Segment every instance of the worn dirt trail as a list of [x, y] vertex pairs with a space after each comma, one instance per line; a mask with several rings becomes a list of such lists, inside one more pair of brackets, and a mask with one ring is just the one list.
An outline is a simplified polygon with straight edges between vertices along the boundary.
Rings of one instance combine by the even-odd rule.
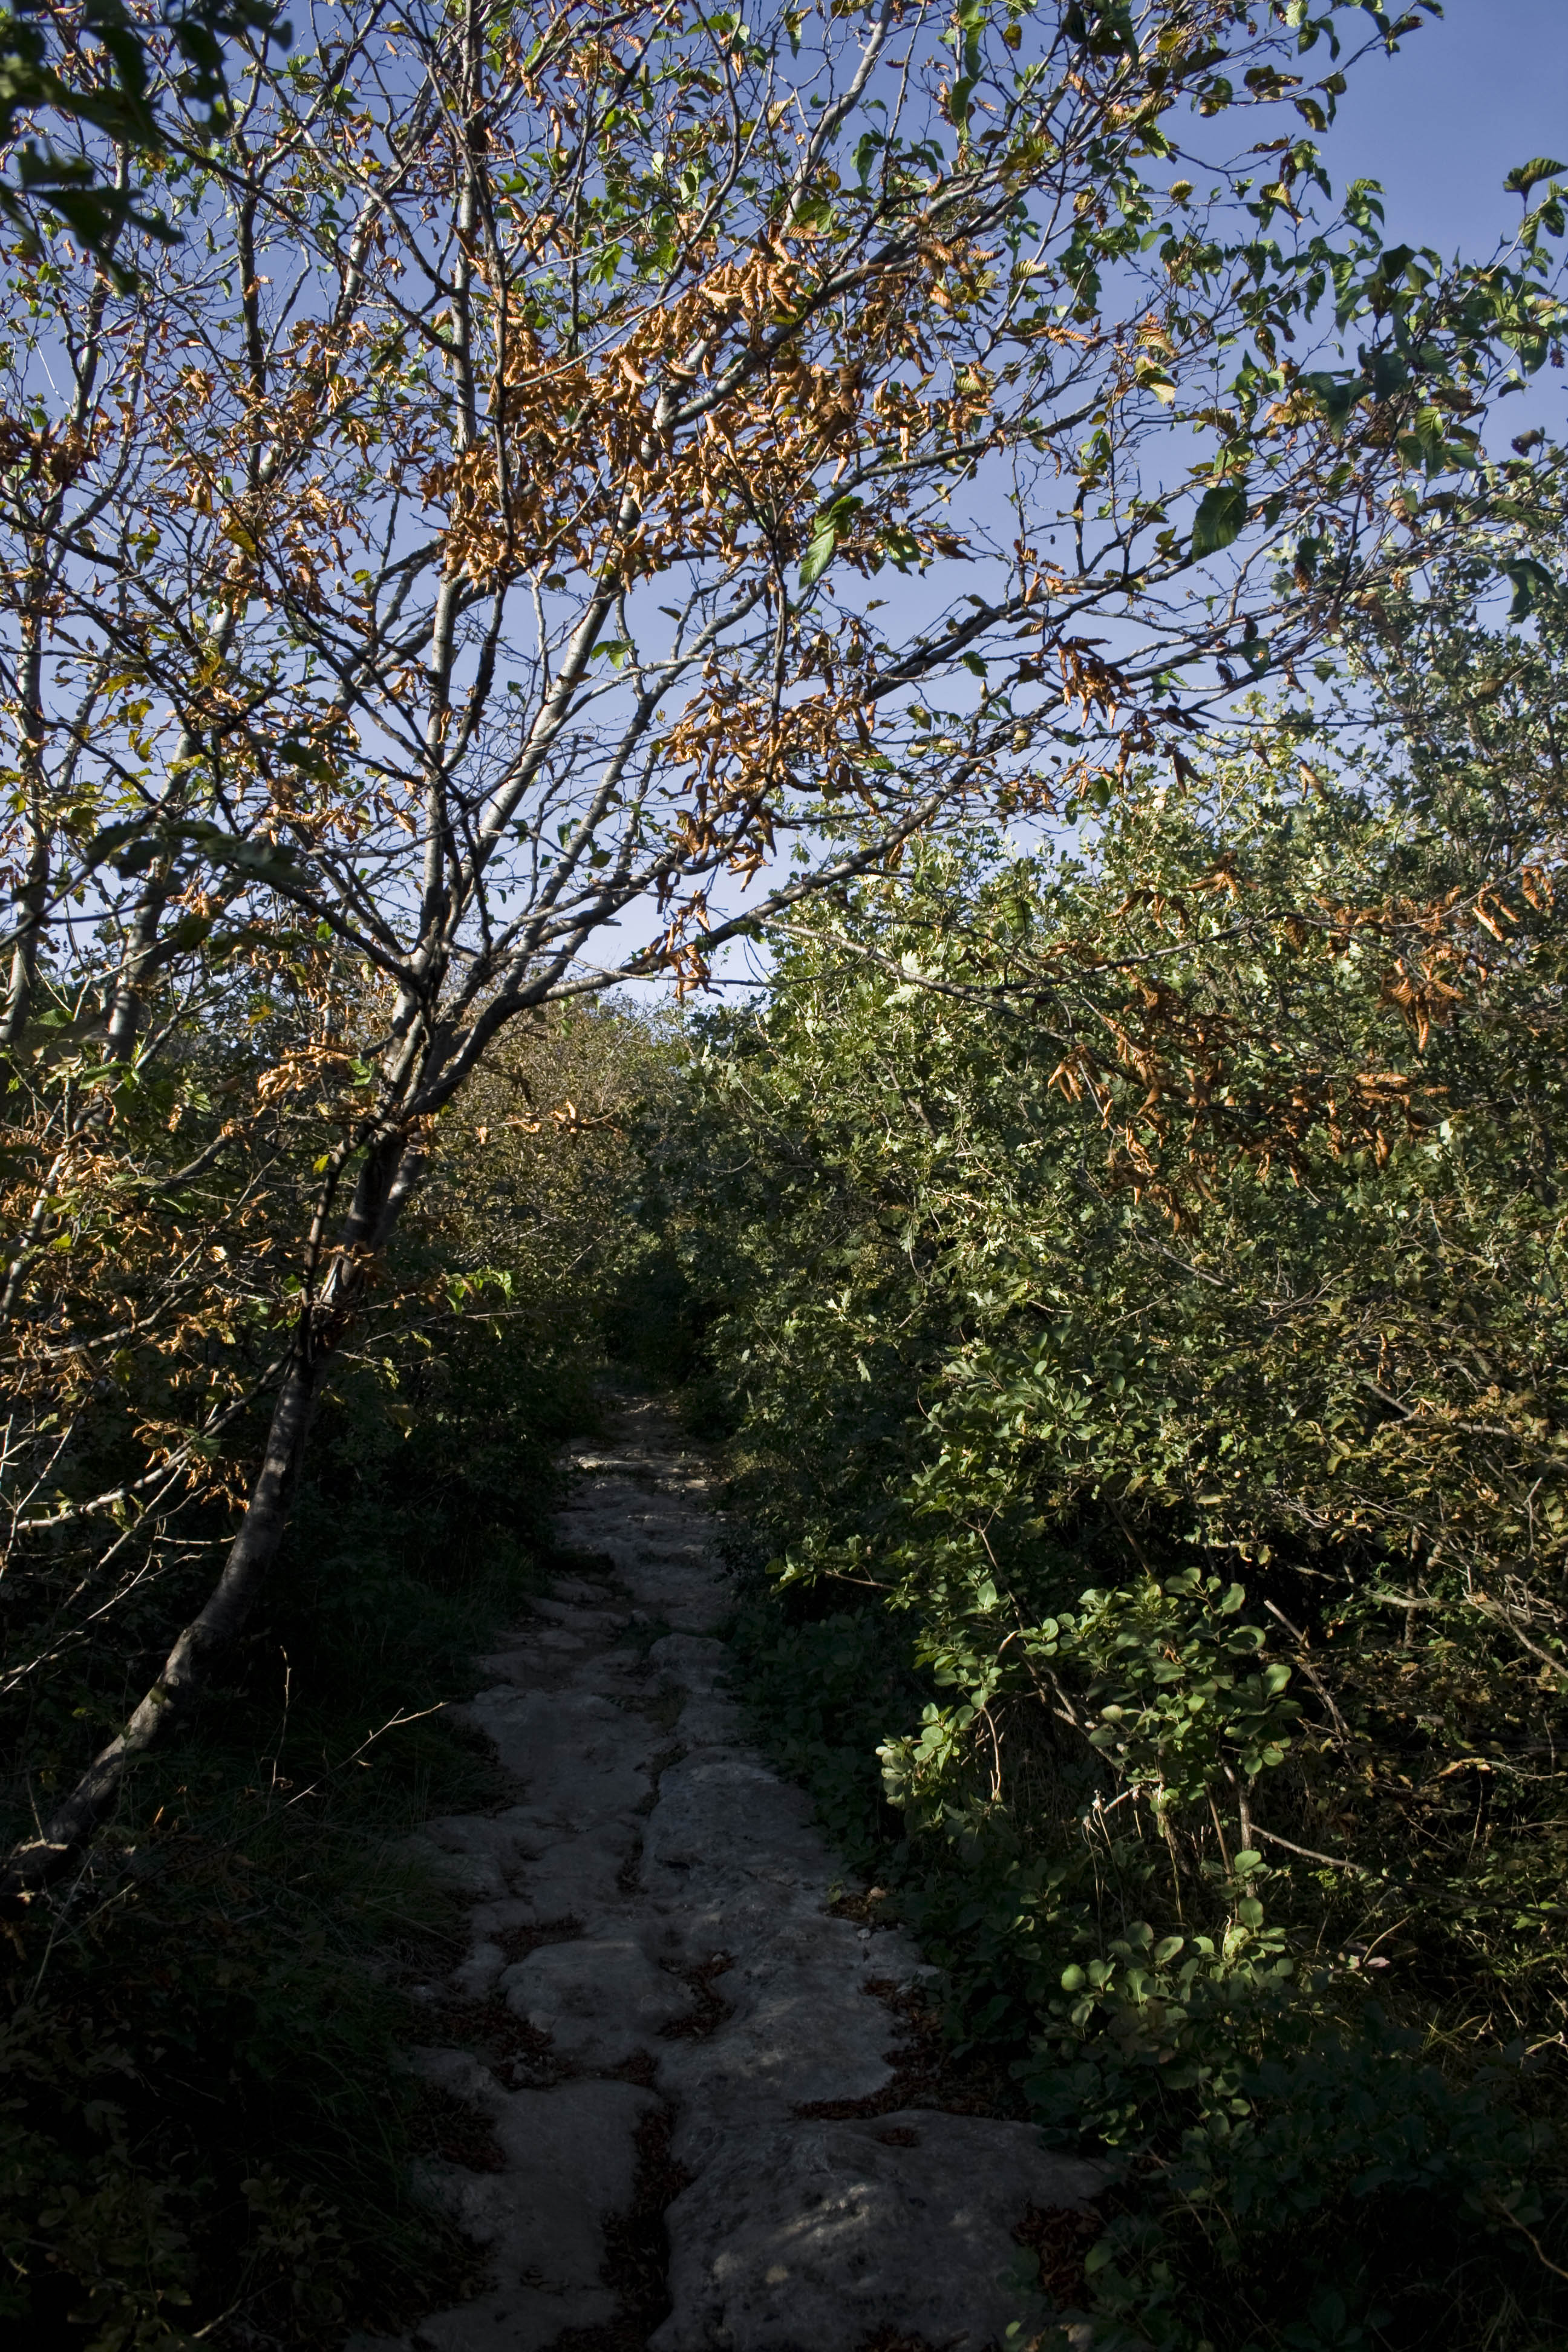
[[[1091, 2167], [1043, 2152], [1026, 2124], [945, 2111], [900, 2052], [900, 1988], [919, 1987], [921, 1957], [901, 1930], [872, 1930], [828, 1910], [836, 1867], [804, 1798], [763, 1760], [724, 1689], [727, 1578], [712, 1556], [705, 1469], [655, 1403], [634, 1401], [616, 1413], [609, 1444], [574, 1455], [578, 1482], [559, 1529], [580, 1570], [559, 1578], [507, 1650], [480, 1662], [490, 1681], [467, 1709], [518, 1783], [510, 1809], [428, 1823], [428, 1847], [474, 1897], [471, 1949], [450, 1988], [431, 1988], [432, 2042], [415, 2061], [446, 2100], [467, 2162], [432, 2166], [429, 2184], [487, 2255], [490, 2284], [473, 2301], [432, 2315], [395, 2343], [399, 2352], [984, 2352], [1019, 2319], [1027, 2343], [1047, 2316], [1025, 2242], [1057, 2214], [1066, 2229], [1099, 2183]], [[394, 2340], [358, 2337], [355, 2352], [393, 2352]]]

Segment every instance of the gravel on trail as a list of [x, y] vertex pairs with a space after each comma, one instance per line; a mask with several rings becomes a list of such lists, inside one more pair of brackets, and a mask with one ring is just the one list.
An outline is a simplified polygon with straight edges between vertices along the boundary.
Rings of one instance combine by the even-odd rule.
[[474, 2161], [428, 2164], [424, 2182], [483, 2254], [489, 2283], [472, 2300], [426, 2317], [401, 2338], [353, 2336], [346, 2352], [1007, 2352], [1046, 2336], [1058, 2346], [1032, 2246], [1059, 2222], [1070, 2242], [1103, 2178], [1093, 2166], [1047, 2151], [1026, 2122], [942, 2110], [939, 2093], [900, 2066], [901, 2016], [930, 1973], [903, 1929], [871, 1927], [830, 1907], [839, 1874], [804, 1796], [763, 1760], [725, 1685], [729, 1579], [713, 1556], [708, 1472], [655, 1402], [621, 1403], [602, 1445], [579, 1448], [558, 1534], [578, 1573], [558, 1577], [510, 1647], [479, 1662], [489, 1682], [464, 1711], [516, 1782], [517, 1801], [500, 1811], [432, 1820], [417, 1843], [472, 1900], [471, 1948], [449, 1986], [430, 1988], [432, 2018], [484, 2019], [485, 2031], [413, 2053], [418, 2070], [472, 2126]]

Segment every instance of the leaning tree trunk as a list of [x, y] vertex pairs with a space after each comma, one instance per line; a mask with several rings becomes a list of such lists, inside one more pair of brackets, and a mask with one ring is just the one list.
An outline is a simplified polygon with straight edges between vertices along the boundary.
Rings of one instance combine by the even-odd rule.
[[101, 1750], [68, 1795], [37, 1832], [12, 1849], [0, 1886], [0, 1908], [25, 1909], [66, 1866], [112, 1810], [130, 1768], [210, 1688], [216, 1673], [242, 1634], [279, 1554], [300, 1469], [322, 1367], [347, 1331], [370, 1255], [384, 1246], [416, 1181], [416, 1156], [395, 1136], [367, 1152], [335, 1263], [320, 1298], [302, 1314], [277, 1393], [262, 1463], [218, 1581], [199, 1612], [178, 1635], [160, 1675], [115, 1738]]
[[286, 1523], [288, 1502], [302, 1454], [321, 1358], [303, 1328], [289, 1355], [273, 1412], [263, 1463], [218, 1583], [200, 1612], [179, 1635], [158, 1679], [146, 1693], [119, 1734], [102, 1749], [68, 1797], [33, 1835], [14, 1848], [0, 1891], [0, 1900], [25, 1905], [61, 1871], [112, 1808], [129, 1768], [206, 1686], [215, 1665], [238, 1638], [277, 1554]]

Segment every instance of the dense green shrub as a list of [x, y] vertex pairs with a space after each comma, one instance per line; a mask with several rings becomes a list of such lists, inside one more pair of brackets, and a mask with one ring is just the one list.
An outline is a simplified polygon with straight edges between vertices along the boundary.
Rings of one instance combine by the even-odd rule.
[[737, 1483], [782, 1598], [816, 1597], [752, 1639], [756, 1696], [784, 1754], [814, 1781], [948, 1966], [960, 2031], [1011, 2048], [1042, 2116], [1118, 2153], [1131, 2201], [1095, 2273], [1101, 2317], [1173, 2344], [1536, 2345], [1559, 2340], [1565, 2235], [1560, 2189], [1564, 1690], [1568, 1690], [1568, 1379], [1559, 1169], [1568, 1139], [1562, 1053], [1563, 800], [1550, 745], [1562, 711], [1563, 612], [1551, 598], [1524, 634], [1491, 617], [1484, 562], [1463, 555], [1357, 657], [1384, 699], [1385, 735], [1325, 750], [1321, 712], [1268, 714], [1173, 782], [1136, 780], [1076, 855], [1024, 854], [995, 839], [924, 850], [795, 930], [765, 1002], [709, 1023], [692, 1069], [700, 1111], [664, 1207], [704, 1307], [707, 1379], [731, 1391]]

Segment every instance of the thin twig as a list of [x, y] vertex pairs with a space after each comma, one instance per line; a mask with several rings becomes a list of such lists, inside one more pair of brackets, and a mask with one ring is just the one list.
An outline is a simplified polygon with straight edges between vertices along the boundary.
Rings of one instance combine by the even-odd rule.
[[1386, 1874], [1371, 1871], [1359, 1864], [1346, 1858], [1331, 1856], [1318, 1850], [1308, 1848], [1279, 1834], [1265, 1829], [1253, 1821], [1250, 1826], [1252, 1835], [1300, 1855], [1336, 1868], [1342, 1869], [1370, 1880]]
[[358, 1748], [337, 1765], [330, 1767], [320, 1780], [287, 1801], [289, 1808], [319, 1790], [326, 1780], [359, 1759], [367, 1748], [388, 1731], [425, 1718], [446, 1709], [452, 1703], [442, 1702], [408, 1715], [396, 1714], [380, 1727], [367, 1736]]

